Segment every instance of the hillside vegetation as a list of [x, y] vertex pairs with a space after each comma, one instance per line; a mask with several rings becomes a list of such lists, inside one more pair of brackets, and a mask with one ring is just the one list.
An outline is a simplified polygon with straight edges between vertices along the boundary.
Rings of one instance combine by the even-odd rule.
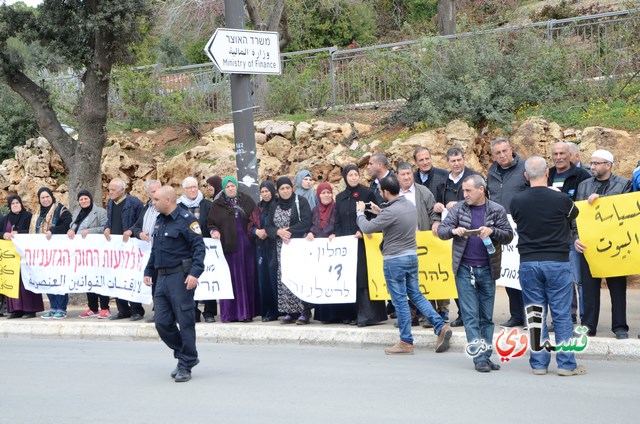
[[[489, 38], [469, 38], [446, 47], [431, 40], [417, 47], [433, 54], [416, 56], [416, 50], [372, 57], [371, 77], [394, 87], [405, 107], [384, 114], [384, 124], [413, 128], [438, 127], [453, 119], [462, 119], [479, 129], [501, 127], [508, 130], [524, 118], [539, 115], [565, 126], [583, 127], [597, 125], [636, 131], [640, 126], [640, 79], [635, 71], [621, 77], [584, 83], [587, 76], [576, 75], [567, 64], [576, 60], [570, 46], [548, 46], [531, 33], [504, 34]], [[437, 34], [437, 0], [286, 0], [287, 43], [284, 52], [335, 46], [342, 49], [415, 39]], [[111, 115], [108, 126], [113, 130], [146, 129], [170, 125], [182, 128], [187, 141], [198, 137], [209, 123], [230, 120], [228, 111], [213, 110], [214, 104], [225, 99], [188, 97], [184, 92], [174, 91], [170, 96], [157, 94], [163, 89], [155, 73], [146, 68], [136, 71], [121, 69], [115, 75], [118, 85], [117, 98], [124, 113]], [[166, 6], [194, 3], [185, 1], [159, 2], [155, 22], [150, 27], [145, 38], [132, 49], [138, 66], [161, 64], [165, 67], [207, 62], [203, 47], [214, 27], [222, 22], [220, 1], [198, 2], [209, 8], [200, 10]], [[457, 0], [456, 32], [474, 31], [639, 7], [640, 2], [624, 0], [546, 0]], [[261, 119], [285, 114], [303, 119], [327, 113], [328, 87], [316, 75], [325, 71], [319, 66], [299, 66], [294, 63], [282, 76], [270, 78], [267, 98], [260, 106]], [[32, 114], [20, 98], [1, 84], [0, 89], [0, 159], [12, 156], [12, 148], [38, 132]], [[33, 74], [47, 76], [67, 69], [67, 64], [38, 47], [11, 40], [12, 46], [22, 52]], [[71, 94], [51, 83], [52, 99], [63, 122], [73, 127], [78, 111]], [[633, 33], [620, 35], [635, 38], [635, 70], [640, 71], [640, 31], [636, 25]]]

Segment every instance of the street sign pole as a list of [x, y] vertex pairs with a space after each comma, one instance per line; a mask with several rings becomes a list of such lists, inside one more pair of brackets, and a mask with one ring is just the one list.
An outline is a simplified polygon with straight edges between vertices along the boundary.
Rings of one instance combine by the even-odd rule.
[[[247, 74], [230, 74], [232, 110], [234, 129], [236, 155], [237, 177], [240, 191], [250, 195], [257, 204], [259, 198], [259, 186], [257, 156], [253, 111], [253, 104], [251, 90], [251, 77]], [[245, 29], [243, 0], [224, 0], [226, 28]]]

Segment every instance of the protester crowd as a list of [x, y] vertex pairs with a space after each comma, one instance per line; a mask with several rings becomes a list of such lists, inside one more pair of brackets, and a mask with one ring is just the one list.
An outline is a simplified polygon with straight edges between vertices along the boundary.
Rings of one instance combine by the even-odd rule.
[[[563, 330], [556, 343], [571, 336], [571, 322], [587, 326], [589, 336], [596, 336], [600, 306], [600, 279], [593, 278], [583, 253], [588, 247], [578, 239], [573, 215], [543, 224], [523, 210], [548, 198], [541, 185], [563, 195], [564, 209], [573, 210], [573, 201], [586, 200], [591, 204], [598, 198], [640, 190], [640, 162], [630, 179], [613, 173], [614, 156], [604, 149], [594, 152], [587, 166], [580, 163], [578, 146], [561, 141], [552, 145], [552, 166], [547, 169], [546, 161], [536, 156], [526, 160], [514, 153], [508, 140], [500, 137], [491, 143], [492, 164], [485, 179], [480, 172], [466, 167], [463, 150], [454, 146], [446, 152], [447, 170], [435, 167], [429, 149], [419, 146], [413, 153], [415, 169], [407, 162], [399, 163], [393, 172], [383, 152], [372, 155], [368, 167], [374, 181], [365, 187], [358, 167], [350, 164], [343, 169], [344, 189], [338, 193], [326, 181], [316, 185], [310, 170], [299, 171], [293, 181], [287, 176], [261, 183], [259, 203], [240, 190], [235, 176], [213, 176], [201, 185], [194, 177], [185, 177], [177, 206], [197, 218], [203, 237], [219, 239], [230, 270], [234, 300], [194, 302], [195, 321], [250, 322], [259, 316], [263, 322], [279, 320], [281, 324], [306, 325], [313, 319], [324, 324], [342, 324], [364, 327], [397, 317], [401, 342], [386, 351], [390, 354], [413, 353], [410, 325], [433, 327], [438, 337], [438, 351], [446, 350], [451, 327], [464, 326], [469, 344], [492, 337], [495, 282], [500, 276], [501, 247], [514, 237], [506, 214], [518, 215], [517, 225], [526, 234], [529, 225], [538, 230], [534, 238], [520, 238], [521, 270], [531, 265], [526, 256], [530, 253], [533, 261], [568, 263], [568, 281], [556, 282], [563, 290], [547, 290], [549, 282], [535, 280], [541, 292], [531, 293], [531, 282], [520, 273], [522, 291], [508, 288], [510, 318], [502, 327], [526, 326], [525, 304], [535, 299], [549, 306], [553, 324], [544, 322], [544, 335], [553, 327]], [[133, 237], [152, 243], [159, 213], [151, 199], [162, 183], [156, 180], [146, 181], [147, 203], [126, 192], [126, 183], [117, 177], [108, 183], [109, 196], [105, 209], [96, 204], [90, 192], [82, 189], [77, 196], [78, 206], [73, 212], [57, 201], [49, 187], [39, 188], [37, 209], [28, 212], [17, 194], [8, 197], [9, 212], [0, 220], [0, 237], [10, 241], [15, 234], [65, 234], [71, 239], [97, 234]], [[331, 238], [350, 235], [358, 239], [356, 301], [351, 304], [312, 305], [301, 300], [282, 282], [281, 250], [293, 238]], [[427, 230], [443, 240], [453, 239], [453, 268], [458, 295], [458, 315], [449, 322], [449, 300], [423, 302], [412, 289], [417, 286], [417, 264], [414, 268], [415, 242], [408, 234]], [[386, 280], [397, 279], [400, 267], [407, 267], [407, 279], [389, 303], [370, 299], [364, 241], [367, 233], [381, 230], [385, 235], [383, 254]], [[48, 295], [49, 308], [46, 312], [42, 296], [26, 290], [21, 282], [18, 299], [4, 298], [7, 318], [28, 318], [63, 319], [67, 316], [68, 295]], [[115, 298], [116, 311], [111, 310], [109, 297], [87, 292], [87, 307], [80, 318], [143, 320], [145, 311], [141, 304]], [[617, 339], [629, 338], [629, 328], [626, 321], [626, 276], [607, 279], [612, 301], [612, 331]], [[490, 360], [491, 349], [474, 358], [475, 369], [483, 373], [500, 368]], [[566, 375], [581, 374], [575, 362], [565, 361]], [[398, 234], [399, 224], [411, 229], [405, 234]], [[548, 363], [531, 367], [546, 370]], [[546, 255], [531, 254], [542, 251], [552, 252]]]

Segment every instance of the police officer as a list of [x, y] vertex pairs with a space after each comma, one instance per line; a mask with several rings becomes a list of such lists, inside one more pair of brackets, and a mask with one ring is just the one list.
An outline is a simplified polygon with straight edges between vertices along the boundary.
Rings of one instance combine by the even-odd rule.
[[175, 190], [169, 186], [163, 186], [153, 194], [153, 204], [159, 213], [155, 227], [151, 255], [144, 273], [144, 282], [147, 286], [152, 284], [151, 276], [155, 269], [159, 274], [154, 298], [155, 312], [155, 325], [160, 337], [174, 352], [174, 357], [178, 359], [178, 364], [171, 374], [176, 382], [188, 382], [191, 378], [191, 368], [199, 363], [196, 347], [194, 291], [198, 283], [198, 278], [204, 270], [205, 247], [200, 227], [196, 218], [188, 212], [177, 207]]

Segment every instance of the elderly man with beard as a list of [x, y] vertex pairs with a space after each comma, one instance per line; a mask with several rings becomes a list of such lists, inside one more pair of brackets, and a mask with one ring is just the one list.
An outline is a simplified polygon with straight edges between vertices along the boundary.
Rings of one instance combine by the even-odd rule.
[[[592, 177], [581, 182], [578, 186], [576, 200], [587, 200], [590, 205], [600, 197], [632, 192], [632, 182], [628, 179], [617, 175], [612, 172], [614, 159], [612, 153], [606, 150], [597, 150], [592, 154], [590, 162]], [[599, 320], [601, 279], [592, 277], [590, 267], [583, 254], [586, 249], [595, 248], [594, 246], [587, 246], [577, 238], [573, 244], [580, 257], [580, 265], [584, 303], [584, 313], [581, 323], [589, 328], [588, 335], [595, 337]], [[627, 339], [629, 329], [626, 316], [626, 276], [606, 278], [611, 298], [612, 331], [617, 339]]]

